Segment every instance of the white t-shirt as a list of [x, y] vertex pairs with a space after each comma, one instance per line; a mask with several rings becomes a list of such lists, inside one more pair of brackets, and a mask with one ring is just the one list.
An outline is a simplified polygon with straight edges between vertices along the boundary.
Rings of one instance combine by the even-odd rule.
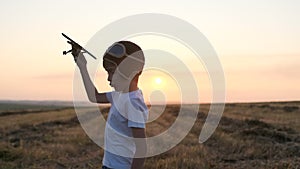
[[105, 141], [104, 143], [105, 149], [103, 161], [103, 165], [104, 165], [110, 168], [119, 169], [131, 169], [132, 158], [134, 155], [136, 149], [132, 134], [132, 130], [131, 127], [141, 128], [145, 128], [145, 124], [147, 120], [148, 116], [148, 111], [147, 107], [144, 102], [143, 96], [141, 90], [137, 90], [128, 93], [112, 92], [107, 93], [106, 95], [111, 105], [106, 125], [105, 132]]

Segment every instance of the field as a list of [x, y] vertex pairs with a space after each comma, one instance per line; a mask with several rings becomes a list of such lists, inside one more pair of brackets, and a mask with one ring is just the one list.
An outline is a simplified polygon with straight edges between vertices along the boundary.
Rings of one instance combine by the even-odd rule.
[[[234, 103], [226, 104], [225, 110], [222, 118], [216, 131], [205, 143], [201, 144], [197, 141], [202, 127], [205, 121], [210, 105], [206, 104], [200, 105], [197, 120], [189, 134], [177, 146], [162, 154], [152, 157], [146, 159], [145, 168], [150, 169], [177, 169], [181, 168], [185, 169], [218, 168], [300, 168], [300, 102], [268, 102], [264, 103]], [[90, 140], [81, 127], [78, 121], [74, 109], [68, 105], [27, 104], [19, 104], [12, 102], [0, 103], [0, 168], [8, 169], [13, 168], [101, 168], [101, 163], [103, 154], [103, 150]], [[176, 119], [180, 106], [178, 105], [168, 105], [163, 113], [159, 118], [152, 122], [147, 124], [147, 135], [152, 136], [156, 135], [168, 129]], [[108, 111], [108, 107], [100, 107], [104, 116], [106, 116]], [[155, 111], [155, 106], [152, 104], [152, 110]]]

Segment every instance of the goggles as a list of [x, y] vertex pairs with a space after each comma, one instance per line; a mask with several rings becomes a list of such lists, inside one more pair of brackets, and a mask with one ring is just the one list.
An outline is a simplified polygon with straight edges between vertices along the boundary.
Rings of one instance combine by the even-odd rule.
[[122, 64], [122, 66], [120, 66], [113, 61], [108, 58], [105, 58], [103, 59], [113, 64], [117, 68], [116, 71], [123, 77], [128, 80], [129, 79], [132, 72], [138, 72], [142, 70], [144, 64], [144, 60], [143, 58], [139, 58], [139, 56], [135, 54], [136, 55], [130, 55], [126, 52], [126, 48], [123, 44], [119, 43], [114, 43], [113, 45], [109, 47], [106, 51], [106, 53], [117, 59], [119, 59], [125, 56], [127, 56], [126, 60], [125, 58], [125, 63]]
[[120, 58], [126, 55], [129, 55], [126, 52], [126, 48], [123, 44], [119, 43], [116, 43], [114, 44], [106, 50], [106, 54], [107, 53], [112, 56], [116, 58]]

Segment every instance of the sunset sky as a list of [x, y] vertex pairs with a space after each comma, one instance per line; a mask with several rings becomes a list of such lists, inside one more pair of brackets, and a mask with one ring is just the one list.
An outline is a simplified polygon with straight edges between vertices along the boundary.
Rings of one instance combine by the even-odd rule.
[[[75, 65], [71, 55], [63, 56], [62, 51], [70, 48], [61, 34], [63, 32], [69, 35], [84, 46], [95, 33], [110, 23], [127, 16], [143, 13], [159, 13], [171, 15], [184, 20], [198, 28], [211, 43], [218, 55], [224, 70], [226, 82], [226, 102], [273, 101], [300, 100], [300, 0], [226, 0], [222, 1], [212, 0], [189, 0], [181, 1], [171, 0], [159, 1], [155, 0], [149, 1], [106, 1], [50, 0], [46, 1], [34, 0], [13, 0], [0, 2], [0, 22], [1, 26], [0, 37], [1, 60], [0, 75], [0, 100], [72, 100], [73, 78]], [[164, 73], [152, 71], [146, 71], [141, 78], [140, 87], [144, 92], [147, 102], [150, 97], [157, 97], [158, 101], [162, 96], [156, 90], [164, 91], [168, 102], [176, 102], [180, 96], [180, 92], [176, 86], [176, 81]], [[200, 102], [209, 102], [211, 98], [211, 89], [206, 71], [195, 63], [191, 63], [193, 74], [197, 75], [196, 81], [199, 88]], [[106, 72], [100, 66], [95, 82], [98, 88], [105, 91], [110, 90], [106, 81]], [[149, 38], [145, 37], [131, 38], [143, 48], [154, 48], [157, 44], [151, 40], [162, 37]], [[184, 49], [177, 48], [175, 43], [172, 47], [178, 49], [177, 54], [180, 58]], [[168, 40], [160, 39], [161, 46], [169, 44]], [[182, 78], [187, 76], [182, 72]], [[171, 48], [167, 50], [177, 51]]]

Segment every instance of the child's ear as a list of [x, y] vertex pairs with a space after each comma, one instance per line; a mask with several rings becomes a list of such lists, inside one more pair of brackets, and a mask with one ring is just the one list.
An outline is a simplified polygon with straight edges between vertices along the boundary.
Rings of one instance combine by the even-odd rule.
[[143, 72], [139, 71], [135, 71], [131, 73], [129, 79], [133, 80], [136, 76], [138, 76]]

